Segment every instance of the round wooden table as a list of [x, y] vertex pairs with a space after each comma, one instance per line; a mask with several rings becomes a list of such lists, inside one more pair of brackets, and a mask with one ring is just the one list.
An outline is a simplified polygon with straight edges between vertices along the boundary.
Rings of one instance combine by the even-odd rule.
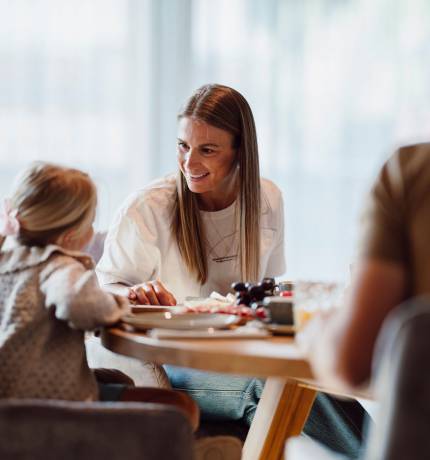
[[102, 344], [113, 352], [143, 360], [223, 373], [240, 374], [266, 378], [265, 387], [243, 449], [243, 459], [278, 460], [283, 458], [285, 440], [291, 436], [300, 435], [316, 395], [316, 388], [309, 384], [312, 374], [309, 364], [299, 351], [291, 337], [272, 337], [264, 339], [179, 339], [173, 340], [150, 338], [142, 332], [127, 331], [117, 327], [103, 329], [101, 333]]
[[102, 331], [102, 342], [104, 346], [114, 352], [133, 357], [146, 361], [168, 364], [210, 371], [265, 377], [285, 377], [303, 379], [312, 379], [312, 374], [309, 364], [295, 345], [294, 338], [282, 336], [259, 339], [157, 339], [148, 337], [143, 333], [128, 331], [118, 328], [110, 328]]

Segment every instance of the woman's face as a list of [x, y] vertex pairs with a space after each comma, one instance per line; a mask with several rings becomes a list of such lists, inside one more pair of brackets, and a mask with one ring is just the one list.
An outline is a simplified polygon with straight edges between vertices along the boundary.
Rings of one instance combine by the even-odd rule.
[[201, 202], [207, 210], [223, 209], [234, 201], [237, 192], [236, 187], [236, 151], [233, 147], [233, 134], [210, 125], [202, 121], [184, 117], [179, 120], [178, 127], [177, 155], [179, 166], [191, 191], [198, 194]]

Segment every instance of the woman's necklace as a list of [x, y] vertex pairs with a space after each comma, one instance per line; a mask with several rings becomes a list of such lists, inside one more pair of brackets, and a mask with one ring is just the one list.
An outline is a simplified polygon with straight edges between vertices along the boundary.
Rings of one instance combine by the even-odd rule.
[[[236, 259], [238, 254], [238, 245], [237, 230], [235, 214], [231, 220], [233, 224], [227, 233], [223, 235], [214, 219], [212, 218], [211, 213], [207, 213], [208, 217], [206, 232], [206, 241], [208, 248], [208, 253], [212, 260], [217, 263], [221, 263], [230, 261]], [[227, 219], [223, 219], [224, 223]]]

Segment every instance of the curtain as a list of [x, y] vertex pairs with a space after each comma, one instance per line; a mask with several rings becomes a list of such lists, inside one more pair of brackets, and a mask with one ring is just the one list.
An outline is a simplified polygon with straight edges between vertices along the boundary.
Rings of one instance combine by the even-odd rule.
[[349, 262], [353, 261], [359, 212], [368, 186], [385, 157], [398, 145], [427, 140], [430, 121], [430, 70], [427, 63], [430, 49], [430, 3], [425, 0], [305, 0], [0, 0], [0, 196], [7, 195], [13, 175], [30, 161], [38, 158], [85, 168], [95, 179], [99, 189], [98, 228], [106, 228], [123, 198], [155, 178], [175, 170], [176, 113], [193, 90], [204, 83], [217, 82], [235, 87], [247, 98], [254, 112], [258, 133], [262, 174], [282, 188], [285, 203], [287, 272], [284, 277], [343, 281], [348, 275]]
[[430, 2], [423, 0], [349, 0], [235, 0], [193, 1], [193, 31], [194, 87], [209, 81], [217, 81], [234, 87], [243, 93], [250, 103], [255, 116], [258, 134], [262, 174], [282, 188], [285, 204], [286, 228], [287, 277], [346, 281], [349, 277], [349, 265], [353, 262], [360, 211], [369, 186], [382, 162], [398, 145], [429, 140], [430, 112], [427, 102], [430, 96], [430, 68], [427, 58], [430, 54]]

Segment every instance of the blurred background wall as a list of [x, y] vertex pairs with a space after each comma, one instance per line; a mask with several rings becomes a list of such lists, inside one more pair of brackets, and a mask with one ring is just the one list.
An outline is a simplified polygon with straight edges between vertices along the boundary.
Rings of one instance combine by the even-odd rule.
[[359, 212], [365, 193], [380, 164], [394, 148], [401, 144], [429, 140], [430, 119], [430, 2], [426, 0], [211, 0], [0, 0], [0, 196], [6, 196], [15, 173], [33, 159], [51, 160], [86, 169], [99, 185], [99, 212], [95, 226], [106, 229], [119, 203], [129, 194], [155, 178], [175, 170], [176, 112], [193, 90], [204, 83], [215, 82], [235, 87], [248, 99], [255, 116], [259, 140], [262, 174], [279, 184], [285, 199], [287, 277], [345, 281], [354, 251]]

